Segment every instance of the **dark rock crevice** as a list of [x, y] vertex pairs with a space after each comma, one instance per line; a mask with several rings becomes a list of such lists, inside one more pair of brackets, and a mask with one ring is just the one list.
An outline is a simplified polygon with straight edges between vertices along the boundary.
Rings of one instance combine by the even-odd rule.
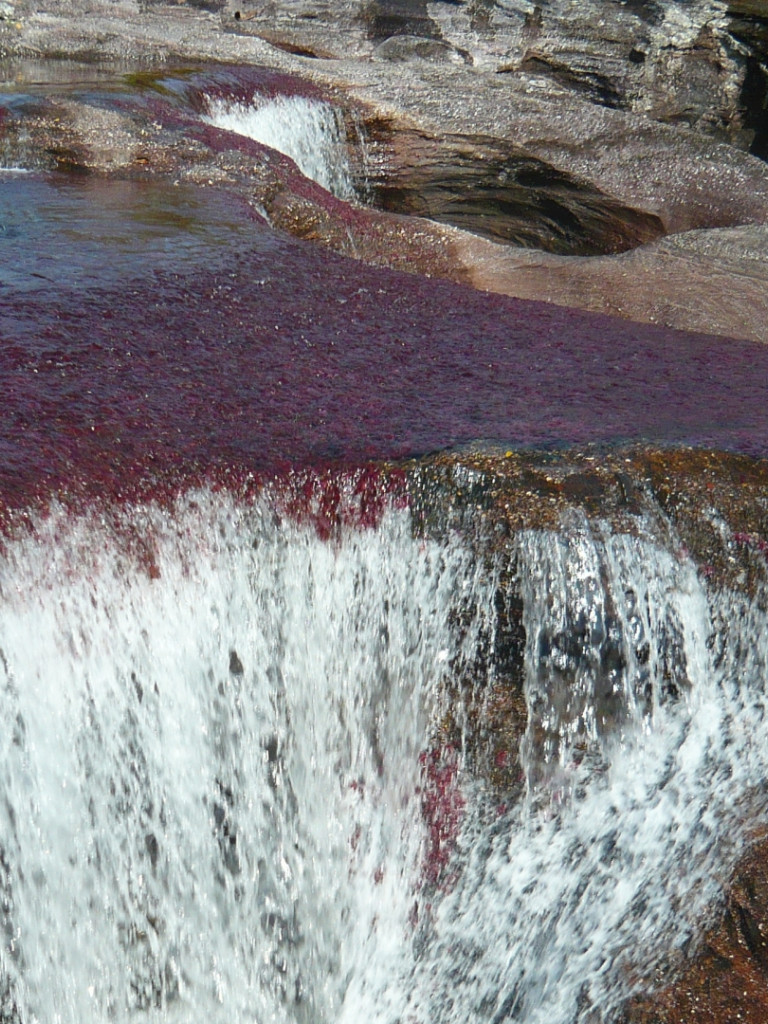
[[764, 4], [753, 0], [732, 0], [728, 5], [728, 31], [738, 55], [744, 66], [744, 76], [739, 100], [743, 113], [744, 127], [754, 135], [750, 145], [750, 152], [762, 159], [768, 159], [768, 10]]
[[437, 39], [441, 37], [440, 29], [428, 12], [428, 0], [369, 0], [362, 5], [359, 17], [365, 27], [368, 38], [376, 43], [397, 35], [409, 35]]
[[746, 73], [741, 94], [741, 101], [745, 110], [745, 126], [754, 132], [754, 137], [750, 147], [750, 152], [761, 159], [768, 160], [768, 64], [753, 58], [748, 58], [746, 66]]
[[[602, 105], [619, 109], [625, 109], [629, 106], [617, 76], [610, 73], [604, 59], [589, 60], [582, 55], [579, 61], [560, 59], [552, 55], [533, 50], [528, 51], [521, 64], [519, 70], [526, 73], [549, 77], [557, 84], [573, 90]], [[629, 55], [630, 62], [637, 63]]]
[[414, 130], [393, 130], [380, 121], [367, 126], [370, 151], [369, 191], [374, 205], [386, 211], [421, 217], [454, 226], [495, 241], [562, 254], [591, 255], [621, 252], [660, 238], [666, 232], [659, 216], [626, 205], [589, 184], [500, 139], [484, 136], [446, 135], [439, 139]]

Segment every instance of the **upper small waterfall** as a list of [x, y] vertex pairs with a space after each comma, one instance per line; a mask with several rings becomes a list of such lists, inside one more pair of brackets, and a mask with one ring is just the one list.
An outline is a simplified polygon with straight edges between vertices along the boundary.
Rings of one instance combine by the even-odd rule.
[[271, 98], [255, 96], [250, 103], [219, 97], [208, 97], [207, 111], [203, 119], [211, 125], [249, 137], [291, 158], [305, 176], [313, 180], [339, 198], [351, 199], [354, 193], [344, 138], [344, 125], [340, 113], [327, 103], [301, 96], [279, 96]]

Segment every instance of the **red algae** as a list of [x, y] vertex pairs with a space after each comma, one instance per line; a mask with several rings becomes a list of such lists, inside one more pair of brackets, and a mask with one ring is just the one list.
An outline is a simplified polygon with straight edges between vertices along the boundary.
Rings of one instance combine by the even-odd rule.
[[276, 513], [298, 524], [310, 524], [321, 539], [326, 540], [337, 535], [343, 528], [376, 529], [387, 510], [407, 507], [409, 503], [406, 476], [402, 471], [391, 467], [385, 470], [373, 464], [353, 469], [317, 471], [313, 470], [292, 471], [271, 485], [271, 496]]
[[[111, 208], [124, 226], [117, 242], [104, 226], [94, 242], [93, 218], [109, 208], [109, 181], [88, 193], [38, 180], [8, 184], [5, 201], [35, 212], [17, 219], [16, 238], [3, 237], [3, 297], [0, 316], [0, 491], [5, 509], [22, 508], [56, 494], [124, 500], [138, 494], [162, 498], [188, 483], [205, 480], [261, 480], [295, 470], [359, 467], [481, 441], [511, 446], [560, 446], [643, 441], [717, 448], [758, 456], [768, 455], [768, 346], [684, 333], [479, 292], [450, 283], [369, 267], [273, 232], [249, 216], [240, 202], [214, 189], [184, 188], [183, 203], [196, 227], [185, 224], [179, 205], [143, 226], [124, 209], [139, 199], [121, 181], [122, 199]], [[291, 498], [295, 513], [332, 521], [342, 499], [317, 478]], [[379, 484], [365, 484], [374, 496], [358, 502], [360, 521], [377, 519]], [[81, 220], [79, 237], [56, 229], [75, 202]]]
[[424, 882], [431, 887], [438, 886], [444, 891], [450, 890], [455, 880], [447, 871], [459, 834], [466, 802], [459, 786], [459, 774], [460, 758], [456, 749], [449, 744], [421, 752], [419, 759], [423, 783], [420, 788], [422, 814], [427, 826], [427, 839], [423, 869]]
[[216, 66], [177, 68], [159, 72], [145, 72], [127, 76], [130, 85], [145, 90], [146, 94], [158, 96], [167, 101], [199, 113], [205, 111], [209, 98], [222, 98], [240, 103], [250, 103], [256, 96], [271, 99], [281, 96], [301, 96], [313, 99], [325, 99], [325, 93], [312, 83], [299, 77], [256, 65], [239, 65], [223, 64]]

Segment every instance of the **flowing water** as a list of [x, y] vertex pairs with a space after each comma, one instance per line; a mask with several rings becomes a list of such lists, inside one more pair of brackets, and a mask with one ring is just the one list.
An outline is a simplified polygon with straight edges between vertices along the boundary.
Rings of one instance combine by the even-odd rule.
[[[458, 536], [440, 542], [417, 535], [408, 510], [391, 501], [374, 524], [341, 526], [326, 538], [311, 519], [287, 513], [276, 494], [246, 501], [203, 489], [174, 502], [79, 515], [55, 508], [5, 545], [0, 573], [3, 733], [1, 752], [4, 1021], [354, 1022], [610, 1021], [624, 997], [694, 945], [745, 842], [744, 823], [765, 820], [767, 627], [764, 600], [709, 592], [688, 557], [651, 535], [630, 537], [581, 521], [559, 533], [523, 533], [490, 562]], [[511, 570], [524, 607], [527, 728], [521, 747], [526, 796], [513, 806], [440, 739], [446, 686], [465, 675], [481, 693], [494, 680], [494, 662], [474, 662], [495, 635], [498, 581]], [[449, 855], [433, 871], [435, 827]]]
[[766, 610], [734, 595], [708, 595], [690, 563], [653, 541], [582, 527], [565, 533], [521, 535], [518, 553], [527, 640], [525, 685], [529, 724], [521, 749], [526, 778], [526, 800], [510, 812], [501, 807], [492, 825], [482, 795], [470, 784], [467, 815], [455, 853], [455, 885], [440, 901], [421, 937], [418, 956], [404, 955], [398, 985], [355, 978], [346, 1020], [354, 1020], [361, 1004], [375, 1020], [516, 1021], [566, 1024], [614, 1021], [629, 992], [646, 989], [655, 969], [672, 970], [695, 945], [745, 840], [743, 823], [765, 821]]
[[[338, 500], [289, 500], [280, 485], [255, 484], [296, 467], [391, 458], [480, 439], [561, 444], [643, 437], [711, 443], [755, 454], [768, 452], [765, 402], [754, 384], [768, 357], [761, 346], [689, 336], [491, 296], [353, 263], [273, 233], [215, 187], [5, 175], [0, 212], [4, 344], [0, 349], [0, 500], [4, 530], [0, 559], [0, 895], [0, 1021], [9, 1024], [153, 1021], [222, 1024], [487, 1024], [612, 1024], [624, 999], [694, 950], [750, 833], [766, 825], [766, 593], [717, 592], [670, 533], [639, 520], [631, 536], [576, 518], [557, 532], [523, 532], [489, 550], [460, 529], [425, 537], [397, 486], [371, 501], [364, 483], [341, 479]], [[518, 756], [522, 776], [508, 792], [483, 769], [477, 743], [517, 743], [512, 736], [476, 737], [477, 715], [449, 703], [449, 694], [470, 694], [477, 710], [502, 686], [520, 689], [528, 714]], [[319, 103], [292, 96], [289, 106], [324, 166], [310, 174], [343, 196], [347, 182], [333, 155], [340, 125]], [[521, 606], [521, 678], [495, 661], [502, 614]], [[262, 121], [288, 110], [270, 99], [258, 109]], [[237, 497], [208, 481], [251, 482]]]
[[272, 98], [255, 96], [249, 103], [218, 97], [208, 98], [203, 119], [213, 126], [240, 134], [257, 141], [290, 157], [305, 176], [315, 181], [341, 199], [352, 199], [354, 195], [344, 136], [343, 118], [329, 103], [301, 96], [279, 96]]
[[[11, 980], [3, 1019], [44, 1020], [283, 1020], [334, 1021], [372, 929], [379, 943], [397, 949], [404, 939], [420, 868], [419, 757], [432, 727], [442, 677], [457, 654], [447, 621], [474, 575], [465, 549], [414, 540], [406, 513], [390, 512], [374, 530], [349, 530], [334, 543], [319, 540], [314, 527], [278, 523], [269, 504], [247, 508], [202, 492], [183, 500], [169, 513], [149, 506], [107, 528], [97, 517], [69, 518], [60, 511], [39, 524], [35, 537], [10, 543], [2, 568], [2, 647], [4, 736], [2, 754], [2, 884], [5, 909], [4, 976]], [[155, 549], [149, 572], [126, 538], [137, 533]], [[482, 620], [489, 593], [477, 584], [477, 614]]]

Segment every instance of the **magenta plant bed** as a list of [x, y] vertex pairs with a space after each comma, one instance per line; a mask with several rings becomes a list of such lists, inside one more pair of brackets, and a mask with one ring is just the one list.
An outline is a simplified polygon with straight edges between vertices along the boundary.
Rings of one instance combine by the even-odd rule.
[[140, 488], [161, 489], [192, 477], [262, 475], [297, 467], [356, 464], [405, 457], [481, 440], [512, 447], [644, 441], [716, 447], [760, 456], [768, 454], [768, 346], [676, 332], [536, 303], [517, 301], [446, 283], [369, 267], [272, 232], [236, 201], [215, 191], [120, 182], [67, 182], [16, 176], [2, 184], [3, 232], [0, 236], [0, 484], [6, 509], [58, 492], [118, 495]]

